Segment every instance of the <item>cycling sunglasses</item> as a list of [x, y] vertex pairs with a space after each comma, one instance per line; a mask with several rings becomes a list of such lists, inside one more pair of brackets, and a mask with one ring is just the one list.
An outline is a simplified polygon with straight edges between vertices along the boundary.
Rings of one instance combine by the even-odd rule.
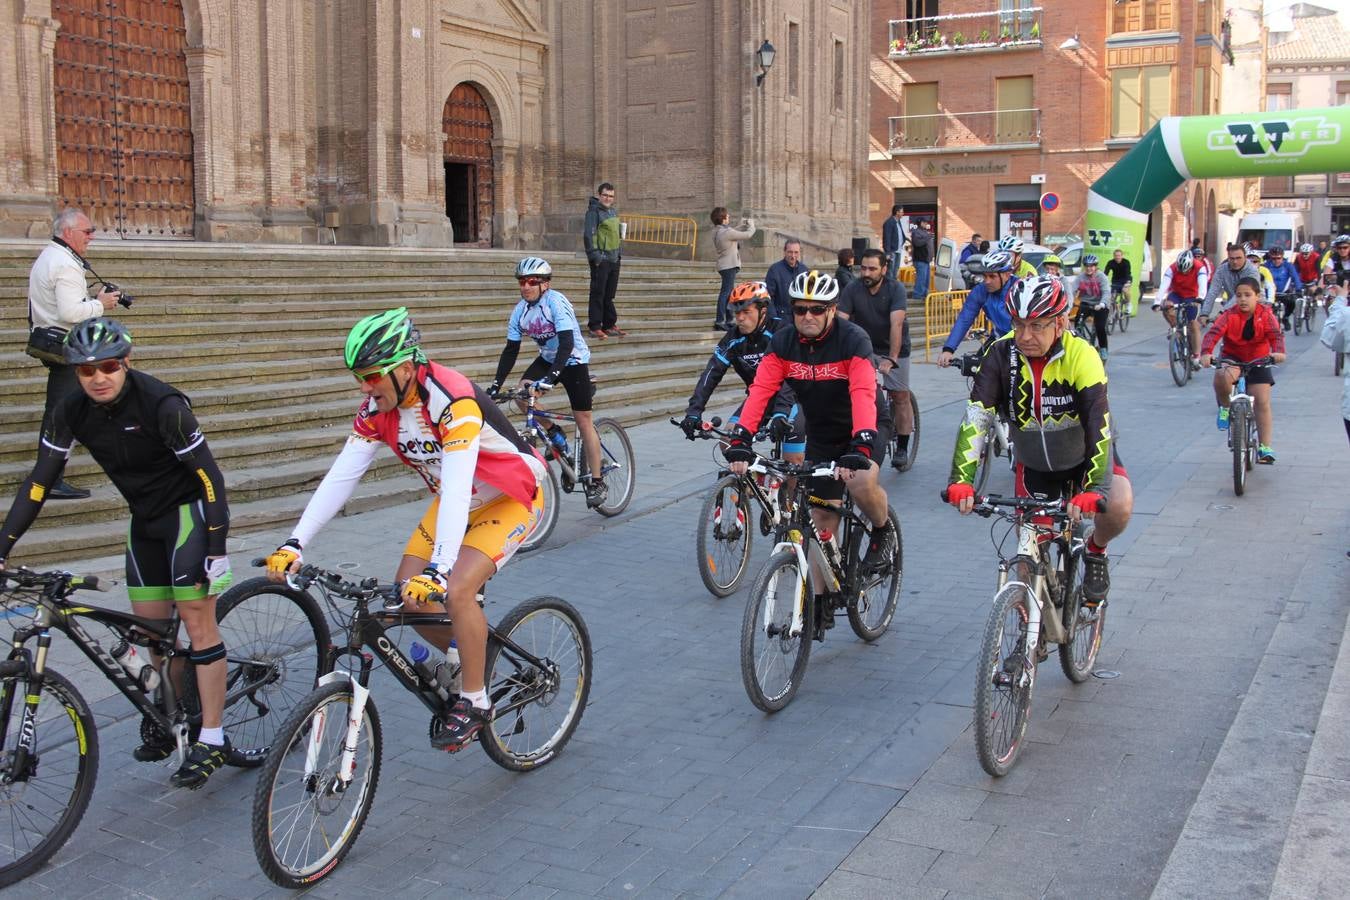
[[109, 360], [105, 360], [95, 364], [80, 364], [75, 366], [78, 375], [85, 378], [92, 378], [97, 373], [108, 374], [112, 374], [123, 367], [123, 361], [119, 359], [113, 359]]
[[826, 311], [832, 307], [826, 304], [799, 305], [793, 304], [792, 311], [795, 316], [803, 316], [810, 315], [819, 317], [825, 315]]
[[538, 277], [529, 276], [525, 277], [518, 277], [517, 280], [520, 286], [538, 286], [546, 283], [544, 279]]

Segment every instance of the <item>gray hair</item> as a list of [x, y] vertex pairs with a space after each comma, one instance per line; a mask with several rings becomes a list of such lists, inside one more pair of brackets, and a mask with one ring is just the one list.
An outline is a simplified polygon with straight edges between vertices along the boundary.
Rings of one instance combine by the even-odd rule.
[[52, 228], [52, 234], [59, 237], [65, 230], [76, 227], [79, 219], [86, 216], [81, 209], [74, 207], [66, 207], [57, 215], [53, 221]]

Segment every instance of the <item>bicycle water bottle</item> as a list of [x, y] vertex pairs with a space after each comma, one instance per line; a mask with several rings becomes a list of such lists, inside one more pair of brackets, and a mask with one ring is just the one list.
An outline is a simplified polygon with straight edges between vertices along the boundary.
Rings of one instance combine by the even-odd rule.
[[445, 660], [438, 669], [438, 675], [442, 676], [442, 680], [451, 694], [460, 694], [462, 689], [461, 663], [456, 641], [452, 639], [445, 653]]
[[554, 447], [563, 455], [567, 455], [569, 449], [566, 434], [560, 426], [555, 424], [550, 426], [548, 433], [549, 438]]
[[428, 681], [429, 685], [442, 700], [449, 701], [449, 691], [440, 681], [438, 667], [434, 668], [427, 662], [431, 655], [430, 650], [419, 642], [413, 641], [410, 647], [409, 655], [417, 671]]
[[121, 640], [112, 650], [111, 654], [124, 668], [134, 681], [138, 683], [143, 691], [148, 692], [155, 690], [160, 684], [160, 675], [149, 659], [138, 652], [136, 647], [125, 640]]
[[840, 586], [833, 572], [832, 565], [839, 565], [839, 549], [835, 533], [829, 530], [821, 529], [820, 534], [821, 541], [818, 549], [824, 560], [820, 568], [831, 590], [838, 590]]

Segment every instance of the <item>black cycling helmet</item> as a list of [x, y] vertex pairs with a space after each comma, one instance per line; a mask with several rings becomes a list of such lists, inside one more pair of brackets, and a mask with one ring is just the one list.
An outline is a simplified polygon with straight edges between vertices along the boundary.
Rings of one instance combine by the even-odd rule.
[[69, 331], [64, 340], [64, 356], [67, 363], [73, 365], [92, 363], [112, 359], [123, 359], [130, 354], [132, 347], [132, 338], [125, 326], [115, 319], [102, 317], [95, 317], [83, 321]]

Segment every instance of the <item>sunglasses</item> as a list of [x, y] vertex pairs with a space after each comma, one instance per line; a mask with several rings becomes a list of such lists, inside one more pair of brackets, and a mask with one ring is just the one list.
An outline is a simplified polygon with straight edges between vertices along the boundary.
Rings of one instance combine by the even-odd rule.
[[380, 382], [387, 374], [383, 371], [378, 370], [373, 372], [363, 373], [352, 372], [355, 378], [359, 383], [370, 385], [374, 385]]
[[794, 316], [804, 316], [808, 315], [817, 316], [823, 316], [830, 307], [824, 304], [817, 304], [813, 305], [794, 305], [792, 309]]
[[85, 378], [92, 378], [96, 373], [109, 374], [113, 374], [123, 367], [123, 361], [119, 359], [103, 360], [96, 364], [80, 364], [75, 366], [78, 375]]
[[522, 277], [517, 279], [519, 285], [532, 287], [541, 285], [545, 283], [543, 279], [536, 277]]

